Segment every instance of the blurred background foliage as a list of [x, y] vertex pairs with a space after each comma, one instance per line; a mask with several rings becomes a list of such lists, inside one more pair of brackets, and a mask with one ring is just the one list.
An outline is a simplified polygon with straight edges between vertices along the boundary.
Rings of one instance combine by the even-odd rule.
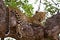
[[8, 6], [10, 6], [14, 8], [18, 8], [19, 10], [20, 7], [24, 10], [25, 14], [26, 15], [30, 17], [33, 15], [33, 6], [30, 4], [28, 4], [28, 0], [5, 0], [5, 4]]
[[[29, 0], [5, 0], [5, 3], [7, 6], [10, 6], [14, 8], [18, 8], [19, 9], [19, 8], [22, 8], [24, 10], [25, 15], [26, 15], [28, 16], [31, 17], [33, 14], [34, 11], [33, 11], [34, 8], [32, 4], [29, 4]], [[59, 5], [60, 5], [60, 0], [56, 0], [57, 2], [55, 2], [54, 0], [51, 0], [51, 2], [48, 1], [48, 0], [44, 0], [44, 3], [41, 2], [39, 2], [40, 5], [41, 3], [45, 5], [45, 9], [44, 10], [48, 13], [49, 11], [51, 15], [52, 15], [59, 10], [60, 10], [60, 8], [59, 8], [60, 6]], [[39, 0], [35, 0], [35, 2], [34, 2], [36, 4]], [[39, 6], [38, 9], [38, 10], [41, 5], [40, 6], [38, 5]], [[40, 0], [40, 1], [42, 1], [42, 0]], [[52, 3], [51, 3], [52, 2]]]
[[48, 11], [52, 14], [53, 13], [55, 13], [56, 9], [59, 9], [53, 6], [52, 5], [50, 2], [45, 2], [44, 4], [46, 5], [46, 9], [45, 7], [46, 11]]
[[50, 1], [52, 2], [47, 1], [49, 0], [44, 0], [44, 3], [42, 3], [46, 6], [45, 9], [48, 13], [49, 11], [51, 15], [52, 15], [59, 10], [60, 10], [60, 7], [59, 9], [60, 6], [59, 7], [60, 4], [60, 0], [57, 1], [57, 0], [56, 1], [58, 2], [56, 2], [53, 0]]

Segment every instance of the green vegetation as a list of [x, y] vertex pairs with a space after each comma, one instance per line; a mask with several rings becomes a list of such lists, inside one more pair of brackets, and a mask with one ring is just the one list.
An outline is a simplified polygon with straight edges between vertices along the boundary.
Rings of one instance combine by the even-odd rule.
[[[45, 9], [47, 12], [50, 12], [53, 15], [54, 13], [57, 12], [58, 10], [60, 10], [58, 7], [58, 3], [59, 1], [57, 3], [54, 2], [54, 0], [51, 0], [52, 1], [52, 3], [47, 1], [47, 0], [45, 0], [44, 5], [46, 5]], [[53, 4], [52, 4], [53, 3]]]
[[5, 0], [5, 4], [14, 8], [18, 8], [19, 10], [20, 7], [24, 10], [26, 15], [30, 17], [33, 15], [33, 6], [30, 4], [28, 4], [28, 0], [22, 0], [24, 1], [20, 0], [18, 1], [16, 0]]
[[[25, 13], [25, 15], [26, 15], [30, 17], [33, 15], [33, 7], [32, 4], [29, 4], [29, 1], [28, 0], [19, 0], [18, 2], [17, 0], [5, 0], [5, 4], [14, 8], [18, 8], [19, 9], [19, 8], [22, 8]], [[47, 12], [50, 12], [52, 16], [54, 13], [57, 12], [58, 10], [60, 10], [58, 7], [58, 4], [60, 4], [60, 0], [57, 1], [57, 3], [54, 2], [54, 0], [51, 0], [52, 1], [52, 3], [47, 0], [44, 0], [44, 3], [43, 3], [46, 6], [45, 9]], [[35, 5], [39, 0], [35, 0]], [[38, 9], [40, 8], [40, 3]], [[39, 2], [42, 3], [42, 2]], [[41, 1], [41, 0], [40, 0]], [[53, 3], [53, 4], [52, 3]]]

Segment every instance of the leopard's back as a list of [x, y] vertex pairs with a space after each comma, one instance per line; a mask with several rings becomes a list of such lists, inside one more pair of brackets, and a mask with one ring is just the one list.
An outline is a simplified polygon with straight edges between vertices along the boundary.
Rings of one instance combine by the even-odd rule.
[[37, 12], [33, 17], [29, 17], [28, 20], [30, 23], [38, 24], [41, 25], [41, 20], [42, 22], [45, 18], [45, 16], [46, 12]]

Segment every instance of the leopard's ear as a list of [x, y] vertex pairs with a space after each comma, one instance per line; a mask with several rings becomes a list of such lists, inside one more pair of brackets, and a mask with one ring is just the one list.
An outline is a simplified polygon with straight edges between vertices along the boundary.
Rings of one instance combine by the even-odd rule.
[[35, 12], [38, 13], [38, 11]]

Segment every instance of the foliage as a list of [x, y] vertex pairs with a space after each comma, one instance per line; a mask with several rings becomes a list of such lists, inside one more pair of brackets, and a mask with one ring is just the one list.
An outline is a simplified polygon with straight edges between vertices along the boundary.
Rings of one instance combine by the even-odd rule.
[[17, 0], [5, 0], [5, 4], [14, 8], [20, 8], [20, 7], [24, 10], [26, 15], [30, 17], [33, 15], [33, 6], [30, 4], [28, 4], [28, 0], [22, 0], [24, 1], [20, 0], [19, 1]]
[[[31, 17], [33, 14], [33, 6], [30, 4], [27, 3], [30, 1], [26, 0], [18, 0], [20, 1], [14, 0], [5, 0], [5, 4], [9, 6], [13, 6], [11, 7], [17, 8], [21, 7], [24, 11], [27, 16]], [[51, 0], [54, 4], [52, 4], [52, 3], [47, 1], [48, 0], [43, 0], [46, 2], [42, 3], [46, 6], [45, 9], [46, 11], [51, 13], [52, 15], [56, 12], [58, 11], [56, 10], [60, 10], [60, 9], [56, 7], [58, 4], [59, 3], [55, 4], [57, 3], [53, 2], [53, 0]], [[35, 2], [36, 4], [38, 0], [35, 0]], [[57, 1], [60, 2], [60, 0]], [[38, 10], [40, 8], [39, 6]], [[39, 5], [40, 7], [40, 4]], [[54, 5], [55, 5], [55, 6], [54, 7]]]
[[35, 0], [34, 4], [35, 2], [35, 5], [38, 1], [39, 0]]
[[[56, 7], [58, 4], [57, 4], [52, 0], [51, 1], [55, 4], [51, 4], [53, 3], [46, 1], [48, 0], [45, 0], [44, 5], [46, 5], [45, 9], [46, 11], [51, 13], [53, 16], [53, 13], [57, 12], [57, 10], [60, 10], [60, 9]], [[56, 6], [54, 6], [54, 5], [55, 5]]]
[[59, 2], [60, 2], [60, 0], [56, 0]]

